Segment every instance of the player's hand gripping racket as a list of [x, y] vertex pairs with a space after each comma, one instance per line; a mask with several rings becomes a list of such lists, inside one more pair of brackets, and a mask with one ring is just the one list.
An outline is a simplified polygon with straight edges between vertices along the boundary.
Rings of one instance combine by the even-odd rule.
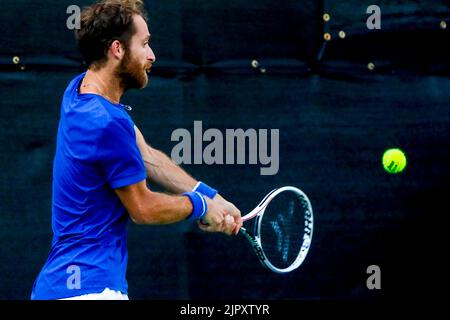
[[241, 226], [240, 231], [250, 242], [257, 256], [263, 265], [277, 273], [286, 273], [294, 270], [302, 264], [309, 250], [311, 243], [313, 231], [313, 212], [309, 199], [300, 189], [290, 186], [285, 186], [271, 191], [261, 202], [258, 206], [249, 213], [242, 217], [243, 222], [253, 219], [255, 220], [253, 233]]

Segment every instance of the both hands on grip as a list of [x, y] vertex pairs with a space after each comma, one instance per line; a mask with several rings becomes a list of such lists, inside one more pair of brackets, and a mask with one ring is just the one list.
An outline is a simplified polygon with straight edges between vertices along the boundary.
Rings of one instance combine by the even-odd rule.
[[201, 230], [209, 232], [222, 232], [229, 235], [237, 235], [239, 231], [242, 226], [241, 213], [231, 202], [229, 202], [219, 195], [217, 195], [212, 199], [207, 198], [209, 197], [205, 197], [208, 205], [208, 210], [204, 217], [198, 221], [198, 225]]
[[198, 225], [201, 230], [208, 232], [221, 232], [230, 235], [237, 235], [242, 225], [241, 212], [230, 202], [226, 200], [214, 189], [202, 182], [199, 182], [192, 191], [201, 193], [206, 201], [207, 207], [207, 212], [198, 219]]

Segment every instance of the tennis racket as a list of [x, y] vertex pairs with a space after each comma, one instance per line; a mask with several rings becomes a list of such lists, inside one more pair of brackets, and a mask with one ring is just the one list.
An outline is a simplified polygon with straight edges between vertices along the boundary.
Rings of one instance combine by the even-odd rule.
[[249, 213], [242, 217], [243, 222], [254, 220], [254, 231], [252, 232], [247, 228], [241, 227], [240, 231], [250, 242], [259, 260], [264, 266], [277, 273], [288, 273], [298, 268], [304, 261], [310, 249], [313, 231], [313, 211], [309, 200], [305, 193], [293, 186], [285, 186], [273, 190], [265, 196], [258, 206]]

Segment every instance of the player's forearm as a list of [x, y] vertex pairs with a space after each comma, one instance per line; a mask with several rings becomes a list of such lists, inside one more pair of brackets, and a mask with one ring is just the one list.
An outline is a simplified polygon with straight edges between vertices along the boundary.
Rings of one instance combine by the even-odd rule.
[[188, 191], [191, 191], [196, 185], [197, 181], [176, 164], [166, 155], [160, 151], [153, 148], [148, 145], [139, 129], [135, 125], [136, 140], [137, 145], [141, 153], [147, 172], [147, 176], [150, 181], [161, 186], [166, 190], [173, 193], [178, 194]]
[[151, 192], [146, 195], [145, 201], [142, 201], [143, 204], [140, 209], [136, 211], [131, 215], [131, 219], [138, 224], [166, 224], [175, 223], [184, 220], [192, 213], [193, 207], [188, 197], [182, 196], [172, 196], [160, 193], [155, 193]]
[[166, 190], [173, 193], [178, 194], [183, 192], [190, 191], [194, 188], [197, 183], [198, 182], [179, 166], [175, 163], [166, 155], [162, 152], [151, 147], [147, 146], [148, 149], [147, 156], [144, 160], [148, 179], [152, 182], [161, 186]]

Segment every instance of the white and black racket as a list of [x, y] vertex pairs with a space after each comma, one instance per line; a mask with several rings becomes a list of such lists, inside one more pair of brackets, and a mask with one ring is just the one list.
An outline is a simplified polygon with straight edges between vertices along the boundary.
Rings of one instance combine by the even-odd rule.
[[250, 242], [257, 256], [263, 265], [277, 273], [288, 273], [298, 268], [303, 262], [308, 253], [311, 245], [313, 230], [313, 211], [309, 200], [305, 193], [296, 187], [286, 186], [271, 191], [261, 202], [258, 206], [249, 213], [242, 217], [243, 222], [254, 219], [254, 231], [250, 232], [247, 228], [241, 227], [240, 231]]

